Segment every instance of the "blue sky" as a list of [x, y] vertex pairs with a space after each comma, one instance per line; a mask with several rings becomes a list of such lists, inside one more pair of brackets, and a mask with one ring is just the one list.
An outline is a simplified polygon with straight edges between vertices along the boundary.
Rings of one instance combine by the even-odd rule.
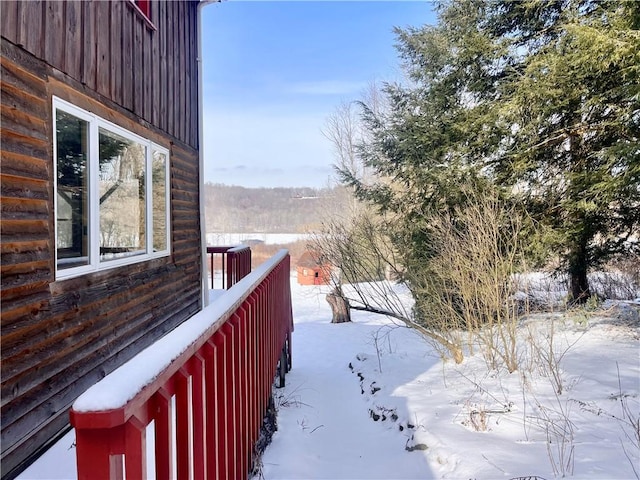
[[402, 72], [395, 47], [394, 26], [403, 27], [434, 23], [433, 4], [425, 1], [251, 1], [231, 0], [206, 6], [203, 10], [203, 76], [205, 177], [207, 181], [250, 187], [324, 187], [328, 184], [334, 160], [331, 143], [320, 132], [327, 118], [341, 102], [357, 100], [372, 82], [401, 80]]

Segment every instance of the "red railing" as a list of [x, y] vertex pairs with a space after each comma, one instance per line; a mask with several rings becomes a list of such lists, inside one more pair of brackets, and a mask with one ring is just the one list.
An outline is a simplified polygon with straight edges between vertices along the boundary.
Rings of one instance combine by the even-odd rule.
[[[292, 320], [290, 281], [290, 260], [287, 250], [283, 250], [231, 288], [212, 305], [206, 308], [89, 389], [74, 403], [70, 416], [76, 435], [78, 479], [146, 479], [154, 468], [156, 479], [246, 479], [253, 460], [252, 455], [271, 393], [275, 373], [278, 368], [281, 374], [290, 367]], [[147, 459], [147, 431], [152, 431], [155, 448]]]
[[221, 246], [207, 247], [207, 253], [210, 257], [211, 289], [215, 289], [215, 261], [216, 255], [220, 255], [221, 260], [222, 280], [222, 289], [228, 289], [251, 272], [251, 251], [249, 247], [245, 245], [238, 246]]

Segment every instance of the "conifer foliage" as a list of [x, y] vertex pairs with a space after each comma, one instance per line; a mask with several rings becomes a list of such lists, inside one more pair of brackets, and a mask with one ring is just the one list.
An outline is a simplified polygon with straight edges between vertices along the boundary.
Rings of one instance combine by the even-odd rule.
[[640, 2], [573, 0], [500, 1], [456, 0], [439, 4], [437, 25], [397, 30], [399, 53], [409, 80], [404, 84], [388, 84], [383, 87], [387, 108], [382, 112], [361, 101], [362, 121], [369, 134], [358, 150], [361, 161], [375, 175], [364, 180], [345, 167], [340, 169], [341, 180], [353, 187], [357, 196], [390, 215], [389, 233], [404, 257], [406, 269], [419, 265], [430, 255], [429, 215], [445, 211], [453, 214], [469, 197], [469, 191], [499, 190], [505, 199], [521, 207], [537, 226], [534, 240], [544, 251], [559, 255], [562, 269], [569, 274], [572, 300], [584, 301], [591, 295], [586, 273], [610, 257], [639, 250], [640, 228]]

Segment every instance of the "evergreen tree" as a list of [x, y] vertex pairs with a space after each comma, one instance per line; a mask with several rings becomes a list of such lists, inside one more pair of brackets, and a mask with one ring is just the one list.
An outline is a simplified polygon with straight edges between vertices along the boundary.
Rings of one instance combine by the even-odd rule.
[[364, 123], [371, 133], [370, 141], [360, 146], [360, 159], [377, 174], [377, 181], [364, 183], [345, 169], [341, 171], [343, 180], [354, 187], [357, 196], [393, 213], [394, 223], [388, 226], [398, 248], [406, 252], [406, 267], [417, 266], [429, 256], [429, 215], [464, 203], [468, 189], [481, 190], [492, 185], [501, 188], [504, 195], [520, 203], [546, 230], [547, 248], [559, 254], [570, 277], [572, 299], [583, 302], [590, 294], [587, 278], [588, 269], [616, 254], [638, 249], [640, 209], [640, 3], [584, 0], [534, 1], [529, 2], [464, 0], [441, 3], [438, 25], [398, 30], [399, 51], [410, 80], [409, 86], [387, 85], [384, 90], [390, 108], [384, 112], [375, 112], [362, 103]]

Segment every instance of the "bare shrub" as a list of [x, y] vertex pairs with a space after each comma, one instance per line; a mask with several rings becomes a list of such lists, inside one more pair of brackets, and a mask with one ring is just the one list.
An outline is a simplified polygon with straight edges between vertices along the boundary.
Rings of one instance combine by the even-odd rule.
[[572, 343], [559, 346], [560, 339], [558, 338], [556, 328], [557, 319], [551, 318], [549, 322], [545, 322], [534, 328], [531, 324], [527, 326], [527, 331], [524, 344], [526, 350], [520, 360], [520, 365], [522, 371], [548, 378], [551, 383], [556, 394], [561, 395], [564, 391], [565, 387], [563, 373], [561, 367], [561, 363], [564, 357], [567, 353], [582, 337], [582, 335]]
[[406, 301], [398, 292], [398, 281], [403, 281], [405, 272], [399, 257], [387, 232], [389, 231], [384, 217], [373, 215], [364, 208], [356, 212], [348, 212], [345, 216], [336, 215], [326, 220], [321, 231], [313, 235], [309, 243], [309, 250], [313, 251], [334, 267], [330, 278], [335, 291], [342, 292], [351, 309], [360, 310], [385, 315], [421, 333], [443, 356], [452, 357], [459, 363], [463, 358], [462, 349], [457, 338], [457, 333], [450, 329], [436, 329], [418, 320]]
[[547, 450], [548, 457], [555, 476], [564, 477], [568, 475], [573, 475], [575, 455], [575, 427], [570, 418], [571, 415], [569, 403], [562, 403], [556, 395], [557, 404], [557, 408], [546, 407], [538, 404], [540, 415], [536, 420], [545, 433]]
[[478, 432], [482, 432], [490, 430], [490, 417], [498, 415], [507, 415], [511, 413], [514, 405], [509, 399], [508, 393], [502, 388], [502, 398], [499, 398], [497, 392], [493, 393], [483, 386], [483, 382], [490, 373], [486, 373], [485, 377], [479, 380], [473, 379], [461, 372], [458, 372], [460, 376], [466, 380], [474, 386], [474, 390], [470, 396], [464, 403], [464, 407], [460, 413], [463, 417], [461, 424]]
[[471, 427], [476, 431], [480, 432], [484, 432], [488, 430], [488, 415], [486, 409], [482, 405], [478, 408], [470, 408], [469, 415], [469, 419]]
[[517, 322], [520, 316], [528, 310], [526, 295], [523, 303], [514, 301], [513, 276], [524, 268], [522, 235], [524, 220], [514, 207], [506, 205], [495, 194], [477, 198], [470, 198], [466, 205], [457, 209], [452, 216], [442, 215], [434, 217], [431, 222], [431, 234], [434, 244], [435, 255], [428, 260], [430, 268], [420, 272], [421, 278], [411, 279], [412, 271], [407, 272], [409, 279], [422, 288], [418, 296], [420, 303], [418, 307], [428, 326], [438, 331], [449, 331], [459, 329], [466, 333], [468, 346], [473, 352], [474, 345], [478, 343], [490, 368], [495, 369], [504, 366], [510, 373], [518, 369], [517, 342]]
[[601, 271], [590, 274], [589, 281], [594, 292], [599, 298], [604, 299], [625, 300], [634, 299], [640, 296], [640, 256], [637, 255], [611, 262]]

